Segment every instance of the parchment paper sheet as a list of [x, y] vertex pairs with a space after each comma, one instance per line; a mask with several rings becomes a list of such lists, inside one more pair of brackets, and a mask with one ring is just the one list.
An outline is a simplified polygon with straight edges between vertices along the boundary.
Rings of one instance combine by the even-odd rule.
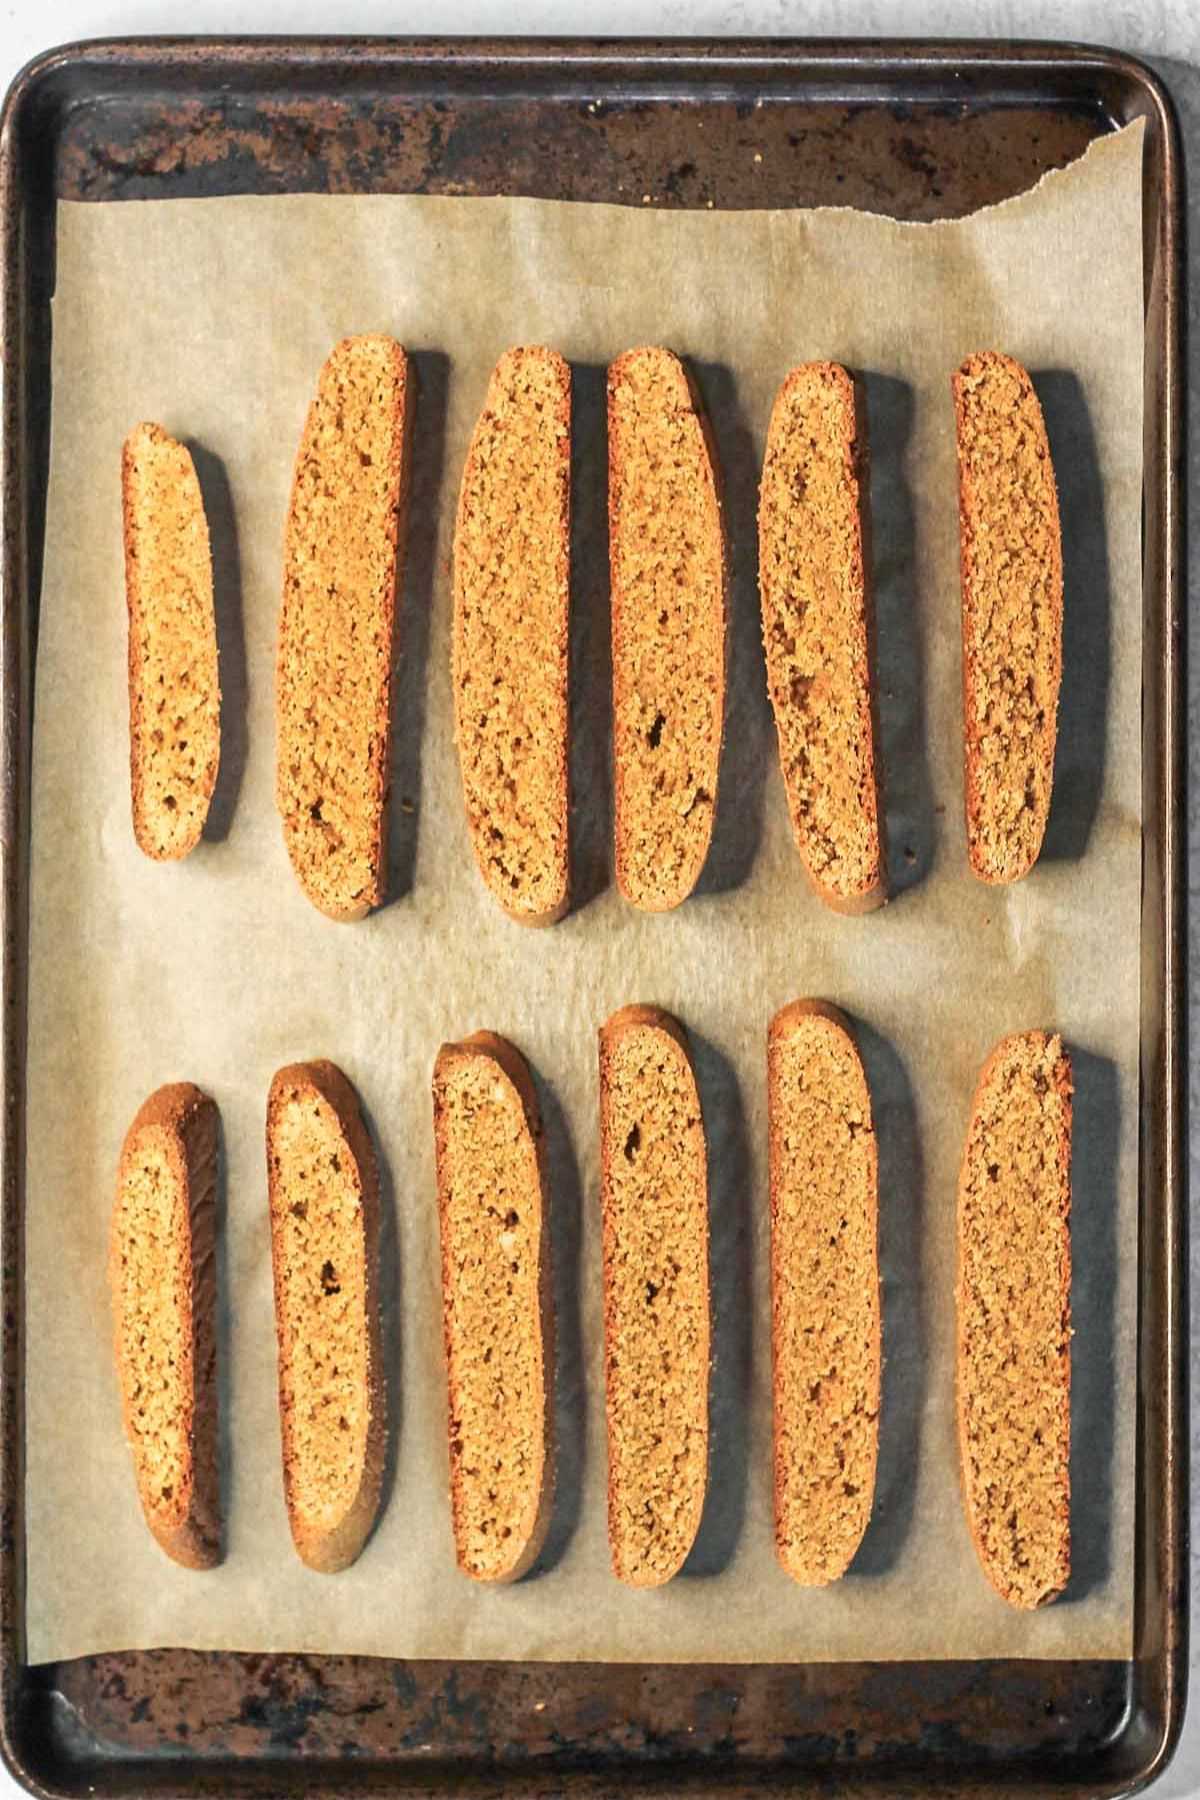
[[[1140, 821], [1141, 141], [1131, 129], [1016, 201], [958, 223], [912, 227], [846, 211], [709, 213], [475, 199], [287, 197], [59, 207], [53, 444], [36, 693], [28, 1145], [28, 1629], [33, 1660], [157, 1644], [470, 1657], [695, 1660], [1124, 1655], [1131, 1649]], [[336, 927], [307, 905], [289, 870], [273, 805], [273, 658], [282, 530], [294, 448], [322, 358], [344, 332], [388, 330], [415, 352], [422, 390], [395, 747], [395, 901], [363, 924]], [[541, 934], [510, 925], [486, 896], [470, 859], [451, 733], [448, 561], [456, 481], [492, 363], [517, 341], [556, 344], [576, 366], [575, 819], [578, 909]], [[960, 1512], [952, 1407], [954, 1194], [957, 1163], [978, 1066], [1002, 1032], [1045, 1023], [1076, 1046], [1075, 1579], [1070, 1597], [1033, 1617], [1012, 1613], [984, 1584]], [[642, 341], [666, 342], [690, 359], [715, 423], [736, 547], [730, 710], [714, 851], [700, 893], [671, 916], [638, 916], [610, 884], [602, 365]], [[859, 1021], [880, 1131], [886, 1370], [876, 1514], [852, 1574], [829, 1590], [800, 1591], [775, 1566], [771, 1534], [764, 1065], [769, 1016], [798, 994], [831, 997]], [[449, 1528], [429, 1082], [438, 1043], [484, 1025], [514, 1038], [542, 1081], [552, 1145], [560, 1323], [560, 1497], [544, 1573], [505, 1591], [483, 1591], [455, 1572]], [[611, 1010], [634, 999], [666, 1005], [693, 1031], [711, 1143], [715, 1328], [713, 1490], [690, 1572], [657, 1593], [627, 1592], [610, 1576], [605, 1533], [595, 1030]], [[833, 356], [867, 373], [889, 836], [898, 896], [875, 917], [836, 918], [808, 893], [789, 837], [759, 650], [754, 541], [756, 477], [773, 394], [792, 363]], [[385, 1251], [396, 1453], [382, 1522], [357, 1566], [334, 1579], [306, 1572], [292, 1553], [281, 1492], [262, 1131], [267, 1084], [282, 1062], [322, 1054], [339, 1061], [363, 1094], [388, 1172]], [[1004, 346], [1036, 373], [1058, 462], [1067, 542], [1066, 672], [1056, 806], [1046, 854], [1029, 880], [992, 892], [967, 876], [961, 812], [957, 527], [949, 372], [972, 349]], [[228, 1559], [202, 1576], [170, 1566], [147, 1535], [137, 1507], [110, 1362], [105, 1243], [119, 1142], [139, 1102], [161, 1081], [189, 1077], [214, 1093], [223, 1117], [227, 1186], [223, 1260]], [[119, 455], [124, 434], [144, 417], [197, 444], [211, 511], [222, 617], [226, 736], [216, 831], [183, 866], [154, 866], [135, 849], [129, 814]]]

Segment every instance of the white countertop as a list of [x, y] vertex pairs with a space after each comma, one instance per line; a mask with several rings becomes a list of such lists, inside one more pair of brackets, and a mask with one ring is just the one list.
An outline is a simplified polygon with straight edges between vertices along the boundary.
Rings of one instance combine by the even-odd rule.
[[[209, 33], [286, 32], [593, 35], [600, 29], [610, 35], [968, 36], [1054, 38], [1114, 45], [1152, 60], [1169, 85], [1180, 112], [1191, 176], [1189, 389], [1193, 403], [1189, 464], [1191, 511], [1190, 591], [1200, 593], [1200, 0], [1019, 0], [1011, 5], [981, 0], [866, 0], [860, 5], [814, 0], [806, 6], [772, 0], [611, 0], [602, 13], [588, 0], [445, 0], [432, 12], [390, 0], [221, 0], [191, 0], [185, 8], [166, 0], [60, 0], [52, 9], [42, 0], [0, 0], [0, 89], [5, 88], [20, 66], [51, 42], [98, 36], [180, 32]], [[1200, 1697], [1196, 1699], [1174, 1764], [1153, 1791], [1157, 1800], [1196, 1800], [1200, 1793]], [[1189, 758], [1189, 890], [1200, 905], [1200, 682], [1192, 678], [1188, 714], [1195, 722]], [[1200, 1684], [1200, 1609], [1196, 1606], [1197, 1558], [1200, 1548], [1200, 1495], [1193, 1495], [1193, 1684]], [[1200, 965], [1193, 954], [1190, 1006], [1192, 1040], [1200, 1046]], [[1194, 1229], [1191, 1261], [1194, 1290], [1200, 1293], [1200, 1229]], [[1200, 1354], [1192, 1341], [1192, 1386], [1200, 1400]], [[1200, 1161], [1193, 1141], [1191, 1168], [1193, 1191], [1200, 1192]], [[1192, 1075], [1193, 1116], [1200, 1120], [1200, 1079]], [[18, 1791], [0, 1770], [0, 1800]]]

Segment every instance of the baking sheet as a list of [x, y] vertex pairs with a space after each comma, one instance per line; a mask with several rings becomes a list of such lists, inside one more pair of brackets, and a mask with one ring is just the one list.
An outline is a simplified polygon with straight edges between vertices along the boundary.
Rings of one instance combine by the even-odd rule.
[[[707, 213], [480, 199], [282, 197], [59, 207], [52, 457], [35, 701], [27, 1217], [27, 1629], [30, 1660], [150, 1645], [532, 1659], [768, 1661], [1129, 1654], [1133, 1587], [1140, 821], [1141, 127], [1130, 127], [1021, 198], [959, 222], [910, 226], [847, 211]], [[393, 903], [360, 925], [335, 926], [311, 910], [290, 874], [273, 806], [273, 645], [290, 463], [320, 362], [340, 334], [390, 330], [415, 353], [422, 392], [394, 749]], [[573, 697], [577, 909], [549, 932], [529, 933], [502, 918], [473, 872], [450, 730], [448, 557], [456, 480], [492, 362], [511, 342], [543, 340], [570, 357], [576, 381]], [[1064, 1600], [1032, 1617], [1009, 1611], [978, 1572], [958, 1498], [952, 1418], [954, 1183], [978, 1065], [1003, 1031], [1057, 1025], [1076, 1052], [1074, 1580]], [[667, 342], [689, 359], [715, 424], [735, 546], [730, 708], [714, 849], [699, 893], [674, 915], [638, 916], [611, 886], [602, 370], [615, 353], [642, 340]], [[852, 1572], [830, 1590], [798, 1590], [773, 1562], [770, 1472], [764, 1033], [773, 1010], [802, 993], [837, 1000], [858, 1021], [879, 1128], [886, 1368], [876, 1515]], [[713, 1165], [713, 1488], [689, 1569], [663, 1591], [634, 1594], [610, 1576], [605, 1535], [595, 1026], [632, 999], [666, 1005], [693, 1031]], [[559, 1502], [541, 1572], [516, 1587], [487, 1592], [456, 1573], [450, 1537], [429, 1082], [438, 1043], [484, 1025], [513, 1037], [539, 1077], [550, 1135], [559, 1326]], [[864, 920], [834, 917], [808, 893], [790, 840], [759, 650], [754, 544], [756, 474], [773, 392], [794, 361], [835, 356], [865, 373], [871, 434], [882, 725], [895, 900]], [[362, 1093], [386, 1168], [384, 1274], [395, 1444], [381, 1522], [358, 1565], [333, 1579], [303, 1570], [290, 1549], [280, 1478], [262, 1128], [270, 1074], [282, 1062], [321, 1054], [338, 1060]], [[1042, 394], [1060, 479], [1067, 568], [1066, 667], [1054, 818], [1037, 871], [1011, 890], [985, 890], [966, 874], [961, 809], [956, 499], [949, 373], [968, 351], [996, 344], [1027, 362]], [[140, 1521], [110, 1363], [104, 1247], [119, 1142], [140, 1100], [159, 1082], [188, 1077], [212, 1091], [222, 1110], [227, 1187], [222, 1270], [228, 1558], [200, 1576], [167, 1564]], [[135, 848], [130, 827], [118, 471], [122, 437], [144, 416], [193, 442], [211, 514], [221, 616], [226, 741], [211, 838], [178, 867], [153, 866]]]

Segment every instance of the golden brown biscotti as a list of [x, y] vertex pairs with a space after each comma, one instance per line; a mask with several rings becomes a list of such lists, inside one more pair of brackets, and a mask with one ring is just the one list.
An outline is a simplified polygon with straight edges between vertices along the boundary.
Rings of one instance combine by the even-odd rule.
[[672, 1017], [652, 1006], [629, 1006], [615, 1013], [600, 1031], [600, 1089], [609, 1538], [614, 1574], [633, 1587], [653, 1587], [670, 1580], [684, 1563], [699, 1528], [707, 1483], [710, 1337], [709, 1238], [705, 1131], [686, 1033]]
[[318, 1061], [283, 1067], [273, 1079], [268, 1102], [266, 1135], [285, 1499], [295, 1548], [303, 1561], [318, 1572], [337, 1572], [355, 1561], [373, 1525], [379, 1505], [386, 1444], [386, 1405], [381, 1353], [378, 1287], [379, 1184], [376, 1160], [353, 1087], [333, 1063]]
[[277, 804], [292, 867], [311, 902], [334, 919], [356, 920], [384, 899], [392, 686], [398, 588], [402, 585], [414, 396], [412, 373], [404, 349], [385, 335], [345, 338], [332, 352], [321, 371], [297, 455], [285, 535], [283, 588], [277, 651]]
[[505, 1582], [517, 1579], [533, 1565], [545, 1539], [553, 1497], [552, 1410], [553, 1355], [548, 1209], [542, 1127], [533, 1084], [523, 1059], [510, 1042], [481, 1031], [459, 1043], [443, 1045], [435, 1065], [433, 1091], [438, 1196], [441, 1236], [444, 1337], [448, 1380], [451, 1508], [459, 1569], [478, 1580]]
[[132, 1451], [138, 1493], [147, 1525], [170, 1559], [188, 1568], [211, 1568], [221, 1561], [215, 1318], [216, 1301], [215, 1240], [218, 1111], [212, 1099], [187, 1082], [164, 1085], [148, 1098], [133, 1120], [122, 1146], [110, 1235], [109, 1276], [115, 1331], [115, 1353], [126, 1435]]
[[840, 365], [818, 362], [793, 368], [778, 393], [769, 424], [759, 502], [759, 563], [763, 634], [769, 687], [793, 835], [808, 877], [819, 896], [836, 911], [863, 914], [886, 899], [885, 861], [880, 829], [879, 776], [872, 663], [872, 625], [865, 534], [868, 493], [866, 419], [853, 379]]
[[199, 842], [216, 784], [220, 757], [220, 687], [209, 534], [200, 486], [190, 452], [155, 423], [140, 423], [125, 440], [122, 461], [123, 530], [128, 621], [131, 799], [135, 839], [145, 854], [157, 860], [181, 859]]
[[668, 910], [687, 898], [700, 876], [713, 833], [724, 719], [728, 572], [723, 511], [710, 437], [684, 368], [669, 350], [650, 347], [627, 351], [610, 366], [608, 377], [609, 494], [614, 760], [615, 859], [618, 887], [627, 900], [648, 911]]
[[1017, 1608], [1035, 1608], [1062, 1592], [1070, 1574], [1070, 1175], [1073, 1088], [1070, 1060], [1059, 1035], [1033, 1030], [1004, 1038], [983, 1066], [973, 1105], [958, 1185], [957, 1406], [961, 1478], [968, 1523], [985, 1575], [1001, 1597]]
[[1027, 371], [1010, 357], [989, 350], [969, 357], [952, 378], [958, 453], [963, 652], [965, 807], [969, 862], [974, 875], [990, 883], [1010, 882], [1027, 874], [1040, 853], [1050, 810], [1062, 666], [1063, 568], [1057, 490], [1042, 410]]
[[847, 1021], [836, 1009], [820, 1001], [798, 1000], [774, 1016], [768, 1032], [768, 1130], [770, 1179], [775, 1531], [777, 1553], [784, 1569], [802, 1586], [822, 1586], [844, 1575], [870, 1522], [875, 1487], [881, 1391], [881, 1335], [878, 1254], [877, 1150], [867, 1078]]
[[508, 350], [492, 372], [484, 408], [473, 434], [460, 489], [454, 548], [453, 680], [457, 745], [472, 847], [484, 882], [509, 915], [520, 923], [543, 926], [561, 917], [568, 904], [568, 653], [571, 381], [569, 366], [557, 352], [539, 346]]

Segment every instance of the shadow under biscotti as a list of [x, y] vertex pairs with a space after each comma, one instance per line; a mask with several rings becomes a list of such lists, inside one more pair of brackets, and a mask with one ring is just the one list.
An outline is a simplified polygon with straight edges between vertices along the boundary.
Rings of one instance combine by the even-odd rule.
[[688, 366], [699, 389], [715, 450], [718, 486], [723, 498], [730, 562], [725, 728], [712, 841], [695, 891], [698, 895], [723, 893], [740, 887], [748, 878], [762, 839], [766, 778], [774, 756], [774, 731], [767, 687], [758, 590], [757, 520], [759, 453], [741, 407], [734, 372], [723, 364], [700, 362]]
[[379, 1230], [377, 1250], [377, 1297], [379, 1313], [379, 1338], [385, 1401], [385, 1450], [379, 1505], [368, 1543], [387, 1512], [395, 1484], [402, 1419], [402, 1368], [403, 1360], [399, 1228], [394, 1183], [376, 1125], [360, 1090], [356, 1086], [361, 1114], [376, 1160], [379, 1195]]
[[213, 1243], [216, 1295], [213, 1335], [216, 1410], [215, 1431], [222, 1560], [230, 1554], [229, 1523], [234, 1514], [234, 1492], [236, 1465], [233, 1453], [232, 1388], [232, 1319], [229, 1233], [226, 1228], [228, 1183], [224, 1121], [217, 1107], [217, 1173], [214, 1200]]
[[415, 409], [411, 450], [412, 464], [404, 580], [396, 599], [396, 668], [393, 680], [386, 905], [407, 895], [415, 885], [419, 834], [423, 737], [427, 707], [429, 647], [432, 615], [436, 596], [440, 491], [444, 472], [450, 360], [443, 351], [431, 349], [408, 352], [415, 375]]
[[1079, 860], [1084, 856], [1099, 810], [1105, 774], [1111, 659], [1112, 590], [1105, 523], [1105, 496], [1094, 429], [1079, 377], [1068, 370], [1034, 372], [1032, 378], [1043, 411], [1058, 492], [1063, 562], [1062, 674], [1051, 804], [1041, 855], [1046, 861]]
[[883, 1353], [878, 1455], [873, 1513], [849, 1572], [856, 1576], [880, 1576], [896, 1566], [912, 1527], [920, 1453], [920, 1426], [925, 1396], [928, 1355], [922, 1252], [925, 1205], [924, 1167], [916, 1100], [907, 1069], [892, 1044], [861, 1019], [854, 1018], [853, 1029], [870, 1090], [878, 1160], [879, 1246]]
[[551, 1520], [543, 1548], [527, 1579], [534, 1579], [560, 1563], [574, 1535], [580, 1515], [584, 1477], [587, 1392], [583, 1352], [579, 1287], [583, 1204], [582, 1183], [567, 1116], [552, 1085], [534, 1075], [543, 1125], [549, 1207], [549, 1231], [553, 1302], [553, 1446], [554, 1492]]
[[573, 364], [570, 575], [570, 843], [572, 911], [580, 910], [606, 890], [609, 881], [612, 829], [612, 683], [607, 496], [607, 368], [600, 364]]
[[217, 780], [202, 834], [206, 841], [221, 842], [229, 835], [247, 763], [249, 748], [247, 667], [244, 632], [242, 586], [238, 531], [232, 492], [223, 461], [199, 443], [190, 439], [186, 446], [192, 458], [200, 488], [209, 533], [220, 690], [220, 758]]
[[735, 1555], [743, 1527], [749, 1468], [749, 1433], [752, 1372], [751, 1237], [752, 1171], [745, 1109], [735, 1069], [722, 1052], [704, 1037], [688, 1032], [708, 1147], [709, 1258], [712, 1355], [709, 1390], [709, 1450], [707, 1491], [698, 1533], [679, 1574], [685, 1578], [710, 1577], [725, 1571]]
[[936, 817], [927, 743], [924, 644], [925, 623], [919, 610], [915, 507], [906, 475], [905, 458], [915, 416], [915, 394], [909, 382], [868, 370], [859, 372], [867, 417], [870, 474], [865, 549], [869, 564], [866, 574], [874, 612], [874, 669], [889, 893], [896, 897], [924, 882], [933, 867], [936, 854]]
[[1072, 1044], [1069, 1048], [1074, 1082], [1071, 1171], [1072, 1338], [1070, 1483], [1072, 1560], [1070, 1580], [1058, 1604], [1080, 1601], [1104, 1583], [1110, 1571], [1115, 1435], [1115, 1347], [1117, 1272], [1117, 1154], [1120, 1120], [1120, 1095], [1116, 1065]]

